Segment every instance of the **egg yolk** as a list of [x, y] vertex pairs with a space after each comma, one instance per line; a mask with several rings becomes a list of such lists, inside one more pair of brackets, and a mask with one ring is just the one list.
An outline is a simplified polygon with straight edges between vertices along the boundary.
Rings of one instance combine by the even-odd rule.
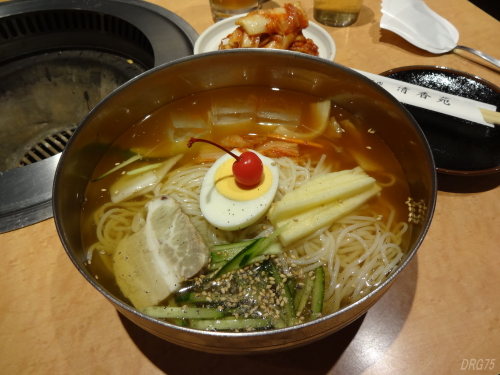
[[238, 201], [248, 201], [256, 199], [265, 194], [270, 188], [272, 184], [272, 174], [268, 167], [264, 165], [262, 181], [256, 186], [251, 188], [243, 188], [237, 184], [232, 171], [232, 166], [235, 160], [231, 158], [222, 164], [217, 170], [214, 177], [214, 184], [218, 192], [223, 196], [231, 200]]

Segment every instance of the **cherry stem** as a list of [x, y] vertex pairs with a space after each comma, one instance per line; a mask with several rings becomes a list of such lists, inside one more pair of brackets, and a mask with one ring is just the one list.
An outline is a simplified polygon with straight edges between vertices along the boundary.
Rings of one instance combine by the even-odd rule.
[[195, 138], [191, 137], [187, 144], [188, 149], [189, 148], [191, 147], [193, 143], [198, 142], [204, 142], [210, 144], [219, 148], [231, 155], [233, 157], [238, 161], [240, 160], [240, 157], [232, 152], [221, 146], [213, 142], [208, 140]]

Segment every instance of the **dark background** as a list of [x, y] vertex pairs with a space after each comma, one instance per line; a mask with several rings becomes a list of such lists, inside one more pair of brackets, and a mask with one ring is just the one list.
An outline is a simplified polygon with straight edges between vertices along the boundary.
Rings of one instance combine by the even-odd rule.
[[485, 12], [489, 14], [493, 17], [500, 21], [500, 2], [497, 0], [469, 0], [471, 3], [475, 5], [481, 9]]

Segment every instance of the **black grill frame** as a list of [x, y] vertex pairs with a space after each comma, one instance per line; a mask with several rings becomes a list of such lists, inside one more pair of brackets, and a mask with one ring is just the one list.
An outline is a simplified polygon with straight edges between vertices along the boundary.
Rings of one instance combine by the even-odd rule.
[[[0, 3], [0, 69], [11, 60], [27, 55], [38, 55], [42, 53], [62, 50], [87, 49], [107, 52], [128, 58], [145, 67], [154, 67], [192, 54], [198, 34], [185, 20], [166, 9], [154, 4], [140, 0], [13, 0]], [[46, 159], [23, 167], [0, 172], [0, 233], [24, 227], [52, 217], [52, 184], [60, 153]], [[32, 13], [45, 14], [36, 17]]]
[[0, 64], [9, 62], [23, 56], [52, 50], [86, 48], [97, 50], [111, 51], [116, 54], [132, 58], [148, 68], [154, 67], [155, 55], [152, 44], [143, 32], [132, 24], [118, 17], [100, 12], [74, 9], [56, 9], [31, 12], [0, 18]]

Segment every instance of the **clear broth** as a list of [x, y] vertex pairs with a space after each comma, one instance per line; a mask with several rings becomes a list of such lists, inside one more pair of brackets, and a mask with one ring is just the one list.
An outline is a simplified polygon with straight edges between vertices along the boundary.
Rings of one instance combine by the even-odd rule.
[[[310, 104], [319, 102], [320, 98], [297, 92], [260, 87], [249, 86], [213, 90], [192, 95], [173, 102], [160, 108], [132, 126], [112, 145], [99, 162], [93, 174], [93, 180], [133, 155], [130, 150], [151, 151], [144, 161], [134, 163], [100, 180], [88, 184], [82, 209], [82, 221], [81, 229], [83, 246], [85, 250], [97, 241], [96, 224], [93, 219], [93, 212], [104, 204], [110, 202], [109, 192], [110, 186], [120, 178], [122, 172], [138, 168], [143, 165], [160, 161], [182, 152], [184, 156], [176, 166], [192, 164], [201, 150], [207, 151], [206, 147], [187, 148], [187, 139], [172, 139], [171, 135], [173, 131], [172, 114], [189, 115], [192, 121], [202, 121], [210, 124], [210, 112], [214, 101], [241, 103], [251, 102], [260, 103], [265, 100], [286, 111], [300, 111], [300, 121], [295, 131], [307, 131], [315, 126], [311, 122]], [[335, 128], [329, 126], [323, 134], [312, 141], [322, 144], [324, 148], [303, 147], [302, 152], [316, 161], [325, 153], [327, 160], [335, 165], [335, 170], [352, 169], [359, 165], [361, 159], [370, 164], [371, 168], [364, 171], [381, 183], [387, 183], [390, 174], [396, 179], [392, 186], [384, 187], [379, 198], [370, 200], [371, 208], [383, 215], [389, 214], [387, 206], [395, 208], [395, 222], [407, 221], [408, 211], [405, 201], [409, 198], [409, 188], [404, 174], [394, 154], [374, 130], [350, 113], [333, 104], [331, 113], [345, 130], [340, 137], [336, 136]], [[203, 137], [219, 143], [223, 137], [233, 134], [271, 134], [277, 125], [275, 120], [254, 118], [247, 121], [243, 119], [236, 125], [227, 125], [214, 127], [207, 133], [203, 133]], [[100, 283], [112, 293], [124, 299], [109, 268], [109, 255], [95, 253], [88, 267]], [[401, 246], [406, 253], [406, 246], [404, 242]], [[408, 240], [410, 230], [404, 236]]]

